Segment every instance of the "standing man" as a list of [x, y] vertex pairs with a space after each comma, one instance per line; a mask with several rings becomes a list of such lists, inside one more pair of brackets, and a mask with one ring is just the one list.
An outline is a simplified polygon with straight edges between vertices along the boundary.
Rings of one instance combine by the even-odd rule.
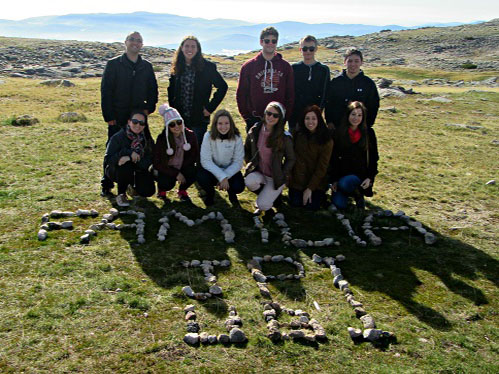
[[292, 116], [289, 121], [289, 126], [290, 130], [294, 130], [295, 126], [306, 107], [312, 105], [320, 106], [321, 110], [325, 107], [327, 91], [330, 80], [330, 72], [329, 67], [315, 60], [315, 54], [318, 48], [318, 43], [316, 38], [310, 34], [300, 40], [300, 50], [304, 60], [292, 65], [294, 73], [294, 88], [295, 98]]
[[[108, 143], [110, 138], [125, 126], [133, 109], [141, 109], [148, 115], [154, 112], [158, 97], [158, 88], [156, 78], [151, 63], [141, 58], [139, 53], [143, 45], [143, 40], [140, 32], [134, 31], [127, 36], [125, 42], [125, 53], [108, 61], [104, 71], [101, 83], [101, 107], [104, 120], [108, 125]], [[101, 180], [102, 196], [111, 195], [110, 191], [113, 187], [113, 182], [104, 175]]]
[[276, 101], [284, 105], [286, 113], [286, 119], [288, 119], [293, 110], [294, 96], [294, 88], [293, 71], [289, 63], [283, 59], [281, 54], [276, 53], [278, 38], [278, 31], [273, 27], [267, 27], [261, 31], [260, 38], [261, 52], [253, 58], [245, 62], [241, 68], [238, 85], [236, 93], [236, 99], [239, 111], [241, 115], [246, 122], [246, 133], [257, 122], [263, 118], [264, 111], [268, 103]]
[[346, 68], [340, 75], [334, 78], [331, 82], [328, 94], [326, 108], [326, 120], [329, 126], [331, 123], [338, 127], [345, 112], [348, 103], [354, 101], [360, 101], [367, 107], [367, 126], [372, 127], [375, 121], [379, 107], [379, 96], [377, 88], [373, 80], [366, 76], [361, 69], [363, 58], [361, 51], [352, 48], [347, 50], [344, 56], [344, 64]]

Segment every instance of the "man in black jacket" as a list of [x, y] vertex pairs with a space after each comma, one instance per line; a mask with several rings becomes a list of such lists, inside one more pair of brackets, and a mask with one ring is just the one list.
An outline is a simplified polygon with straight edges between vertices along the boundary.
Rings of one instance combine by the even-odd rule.
[[329, 67], [315, 60], [315, 54], [318, 48], [318, 43], [316, 38], [310, 34], [300, 40], [300, 51], [303, 57], [303, 60], [292, 65], [294, 76], [295, 98], [292, 115], [288, 123], [290, 130], [293, 130], [303, 114], [303, 110], [308, 106], [313, 105], [317, 105], [323, 110], [325, 106], [327, 90], [330, 82], [330, 72]]
[[325, 114], [328, 125], [339, 126], [348, 104], [353, 101], [360, 101], [367, 107], [367, 126], [373, 127], [379, 108], [379, 96], [377, 88], [373, 80], [366, 76], [361, 69], [363, 58], [361, 51], [352, 48], [347, 50], [344, 56], [344, 62], [346, 69], [338, 76], [332, 80], [328, 91], [326, 109]]
[[[127, 124], [132, 109], [141, 109], [147, 114], [154, 112], [158, 97], [158, 86], [152, 65], [146, 60], [142, 59], [139, 53], [143, 45], [143, 39], [139, 32], [134, 31], [127, 36], [125, 42], [125, 53], [108, 61], [104, 71], [101, 83], [101, 107], [104, 120], [108, 125], [108, 140]], [[101, 195], [105, 196], [110, 194], [110, 191], [113, 187], [113, 182], [104, 175], [101, 181], [102, 190]]]

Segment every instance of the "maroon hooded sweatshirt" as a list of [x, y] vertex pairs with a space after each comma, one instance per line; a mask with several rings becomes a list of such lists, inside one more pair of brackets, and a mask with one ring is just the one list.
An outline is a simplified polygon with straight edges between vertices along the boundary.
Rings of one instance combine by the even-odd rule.
[[293, 70], [290, 64], [282, 58], [282, 54], [276, 53], [270, 61], [265, 60], [261, 52], [253, 58], [245, 62], [241, 68], [238, 85], [236, 93], [236, 99], [239, 111], [242, 117], [246, 120], [251, 117], [258, 117], [263, 118], [264, 111], [268, 103], [272, 101], [277, 101], [284, 105], [286, 112], [286, 119], [288, 119], [292, 113], [294, 100], [294, 83]]

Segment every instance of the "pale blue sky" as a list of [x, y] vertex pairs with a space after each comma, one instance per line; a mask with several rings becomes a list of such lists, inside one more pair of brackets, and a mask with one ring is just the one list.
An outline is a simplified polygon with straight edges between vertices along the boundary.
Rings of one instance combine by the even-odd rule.
[[499, 1], [495, 0], [361, 0], [354, 1], [350, 0], [339, 1], [333, 0], [257, 0], [253, 1], [227, 0], [178, 0], [161, 2], [149, 0], [132, 1], [124, 0], [89, 0], [83, 1], [61, 0], [41, 1], [27, 0], [18, 2], [12, 1], [3, 3], [0, 19], [18, 20], [30, 17], [49, 15], [60, 15], [72, 13], [127, 13], [137, 11], [145, 11], [157, 13], [167, 13], [193, 17], [212, 18], [226, 18], [269, 23], [287, 20], [314, 23], [326, 22], [339, 23], [358, 23], [378, 25], [396, 24], [406, 26], [412, 26], [430, 22], [467, 22], [479, 20], [488, 20], [499, 17]]

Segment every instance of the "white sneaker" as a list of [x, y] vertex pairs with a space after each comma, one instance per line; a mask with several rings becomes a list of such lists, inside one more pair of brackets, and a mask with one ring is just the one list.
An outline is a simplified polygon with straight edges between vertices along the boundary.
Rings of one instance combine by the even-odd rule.
[[126, 195], [127, 194], [119, 194], [116, 198], [116, 202], [118, 206], [122, 207], [126, 207], [130, 206], [129, 200], [128, 199]]

